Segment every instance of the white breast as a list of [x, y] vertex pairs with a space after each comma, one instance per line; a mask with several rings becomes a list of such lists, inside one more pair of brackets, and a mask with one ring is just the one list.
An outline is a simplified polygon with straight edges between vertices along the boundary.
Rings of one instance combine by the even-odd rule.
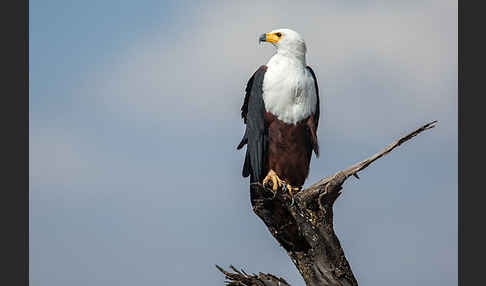
[[316, 110], [317, 98], [313, 77], [301, 62], [287, 57], [276, 54], [270, 60], [267, 65], [267, 70], [264, 77], [263, 86], [263, 98], [266, 110], [276, 116], [280, 120], [289, 123], [294, 124], [308, 117]]

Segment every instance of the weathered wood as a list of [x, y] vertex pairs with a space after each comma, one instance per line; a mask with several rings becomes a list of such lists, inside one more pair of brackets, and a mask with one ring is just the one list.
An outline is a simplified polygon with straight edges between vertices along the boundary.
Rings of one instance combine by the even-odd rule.
[[333, 214], [332, 205], [334, 201], [339, 195], [340, 185], [328, 185], [326, 195], [321, 198], [320, 203], [310, 204], [303, 208], [303, 204], [297, 200], [291, 206], [291, 199], [288, 194], [278, 190], [275, 194], [260, 184], [251, 184], [251, 201], [254, 211], [263, 221], [271, 233], [285, 250], [303, 277], [307, 285], [357, 285], [357, 282], [345, 257], [344, 252], [333, 230], [332, 219]]
[[[288, 193], [280, 189], [275, 192], [259, 183], [250, 184], [250, 199], [254, 212], [265, 224], [272, 235], [287, 252], [289, 256], [301, 274], [307, 286], [328, 285], [358, 285], [347, 259], [333, 228], [333, 204], [341, 193], [342, 185], [351, 174], [359, 179], [357, 173], [367, 167], [373, 162], [390, 152], [398, 146], [424, 131], [434, 127], [437, 121], [433, 121], [405, 135], [372, 156], [330, 176], [320, 180], [308, 188], [301, 191], [294, 195], [294, 202]], [[258, 286], [271, 285], [289, 285], [285, 280], [269, 274], [251, 275], [244, 274], [231, 267], [237, 273], [230, 273], [217, 266], [219, 270], [223, 272], [230, 281], [228, 285]]]

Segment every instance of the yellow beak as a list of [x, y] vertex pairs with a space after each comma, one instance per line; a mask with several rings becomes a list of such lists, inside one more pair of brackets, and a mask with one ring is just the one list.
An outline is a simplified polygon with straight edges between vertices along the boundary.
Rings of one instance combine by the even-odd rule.
[[259, 39], [260, 42], [264, 41], [266, 42], [270, 42], [274, 43], [279, 41], [280, 38], [274, 33], [264, 33], [266, 34], [261, 35]]

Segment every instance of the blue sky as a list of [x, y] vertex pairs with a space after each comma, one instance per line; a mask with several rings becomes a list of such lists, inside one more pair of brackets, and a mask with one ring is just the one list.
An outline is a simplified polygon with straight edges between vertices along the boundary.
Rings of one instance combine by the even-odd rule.
[[302, 34], [308, 45], [307, 61], [317, 74], [321, 92], [320, 159], [313, 158], [307, 185], [369, 156], [405, 133], [429, 121], [440, 120], [437, 127], [415, 138], [361, 173], [360, 180], [350, 179], [344, 186], [344, 193], [335, 204], [335, 229], [360, 285], [457, 285], [457, 3], [453, 1], [310, 1], [303, 3], [287, 2], [169, 1], [30, 1], [30, 277], [32, 285], [222, 285], [223, 277], [213, 266], [233, 264], [250, 272], [269, 272], [282, 276], [294, 285], [303, 285], [302, 279], [290, 260], [251, 210], [247, 180], [240, 177], [244, 154], [235, 148], [245, 130], [239, 114], [247, 78], [275, 52], [271, 46], [257, 44], [258, 34], [282, 27], [292, 28]]

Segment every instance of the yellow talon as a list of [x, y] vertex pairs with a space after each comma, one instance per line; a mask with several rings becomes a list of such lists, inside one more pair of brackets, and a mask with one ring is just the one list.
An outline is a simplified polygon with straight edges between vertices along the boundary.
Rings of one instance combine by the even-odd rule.
[[284, 182], [278, 176], [273, 170], [270, 170], [267, 175], [264, 179], [263, 181], [263, 185], [265, 185], [270, 181], [272, 181], [273, 185], [272, 186], [273, 191], [275, 191], [277, 190], [279, 186], [283, 185]]
[[280, 179], [274, 170], [270, 170], [267, 175], [264, 179], [263, 181], [263, 185], [266, 186], [269, 181], [272, 181], [272, 188], [275, 193], [281, 185], [282, 186], [284, 191], [288, 191], [289, 194], [292, 199], [292, 201], [291, 205], [293, 205], [294, 201], [294, 192], [298, 192], [300, 189], [300, 187], [292, 187], [292, 186], [281, 179]]
[[289, 184], [286, 184], [286, 187], [291, 197], [293, 198], [294, 194], [294, 191], [297, 192], [301, 189], [298, 187], [293, 187]]
[[289, 184], [286, 185], [286, 186], [289, 193], [292, 198], [293, 196], [293, 190], [298, 188], [294, 188]]

